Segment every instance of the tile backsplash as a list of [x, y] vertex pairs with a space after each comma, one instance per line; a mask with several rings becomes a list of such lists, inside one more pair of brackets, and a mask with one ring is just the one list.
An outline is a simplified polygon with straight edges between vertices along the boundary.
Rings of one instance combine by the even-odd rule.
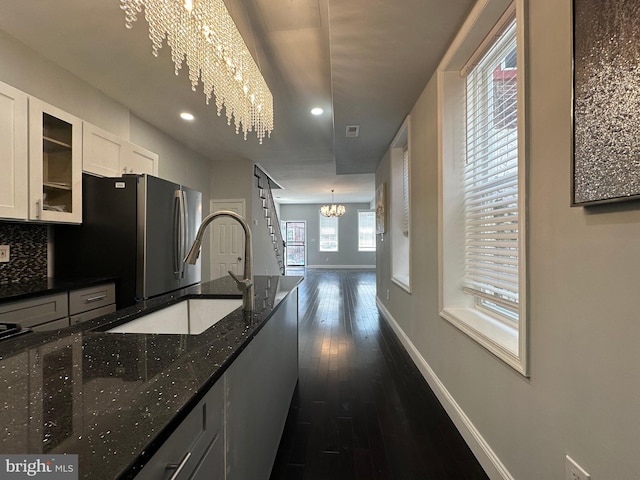
[[10, 262], [0, 263], [0, 285], [14, 283], [45, 279], [47, 275], [47, 225], [33, 224], [13, 223], [0, 221], [0, 245], [10, 245]]

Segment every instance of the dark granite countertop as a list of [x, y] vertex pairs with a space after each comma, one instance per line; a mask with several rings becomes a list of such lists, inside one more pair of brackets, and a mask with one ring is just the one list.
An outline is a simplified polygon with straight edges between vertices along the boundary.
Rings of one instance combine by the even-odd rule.
[[227, 277], [180, 290], [78, 325], [51, 332], [31, 333], [0, 343], [0, 390], [2, 397], [0, 413], [0, 452], [22, 454], [61, 453], [78, 454], [80, 478], [103, 479], [132, 478], [147, 461], [269, 319], [281, 301], [298, 286], [303, 277], [255, 276], [256, 311], [248, 315], [239, 308], [199, 335], [139, 334], [111, 334], [101, 330], [190, 298], [239, 297], [235, 284]]
[[59, 293], [93, 286], [115, 281], [117, 279], [111, 277], [103, 278], [88, 278], [69, 280], [62, 280], [50, 277], [44, 279], [0, 285], [0, 304], [8, 302], [17, 301], [33, 298], [44, 295]]

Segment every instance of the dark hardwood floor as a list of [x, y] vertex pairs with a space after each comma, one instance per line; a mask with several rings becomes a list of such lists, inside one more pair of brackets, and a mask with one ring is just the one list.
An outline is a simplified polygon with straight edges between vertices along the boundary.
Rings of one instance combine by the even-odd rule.
[[393, 332], [379, 314], [375, 302], [375, 272], [350, 270], [307, 270], [299, 291], [300, 345], [299, 380], [271, 476], [271, 480], [316, 479], [411, 480], [471, 480], [488, 478]]

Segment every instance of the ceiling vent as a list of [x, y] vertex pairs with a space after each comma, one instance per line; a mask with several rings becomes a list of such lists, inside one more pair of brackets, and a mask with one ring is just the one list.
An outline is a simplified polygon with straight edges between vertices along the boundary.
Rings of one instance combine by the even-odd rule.
[[358, 138], [359, 136], [359, 132], [360, 126], [358, 125], [350, 125], [346, 126], [346, 138]]

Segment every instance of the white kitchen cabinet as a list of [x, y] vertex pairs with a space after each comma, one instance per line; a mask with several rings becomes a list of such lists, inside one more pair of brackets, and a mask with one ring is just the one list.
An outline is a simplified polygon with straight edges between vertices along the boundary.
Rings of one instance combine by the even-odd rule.
[[158, 171], [158, 155], [87, 122], [84, 122], [83, 131], [83, 171], [100, 176], [113, 177], [131, 173], [157, 175]]
[[26, 219], [28, 215], [28, 139], [27, 121], [28, 113], [28, 95], [4, 83], [0, 83], [0, 218], [9, 219]]
[[154, 176], [158, 176], [158, 155], [135, 144], [129, 143], [123, 166], [123, 173], [149, 174]]
[[97, 175], [111, 177], [120, 176], [122, 172], [120, 165], [123, 161], [125, 153], [125, 141], [121, 138], [109, 132], [103, 130], [85, 121], [83, 127], [83, 171]]
[[30, 96], [29, 101], [29, 219], [49, 222], [82, 223], [82, 121], [74, 116]]

